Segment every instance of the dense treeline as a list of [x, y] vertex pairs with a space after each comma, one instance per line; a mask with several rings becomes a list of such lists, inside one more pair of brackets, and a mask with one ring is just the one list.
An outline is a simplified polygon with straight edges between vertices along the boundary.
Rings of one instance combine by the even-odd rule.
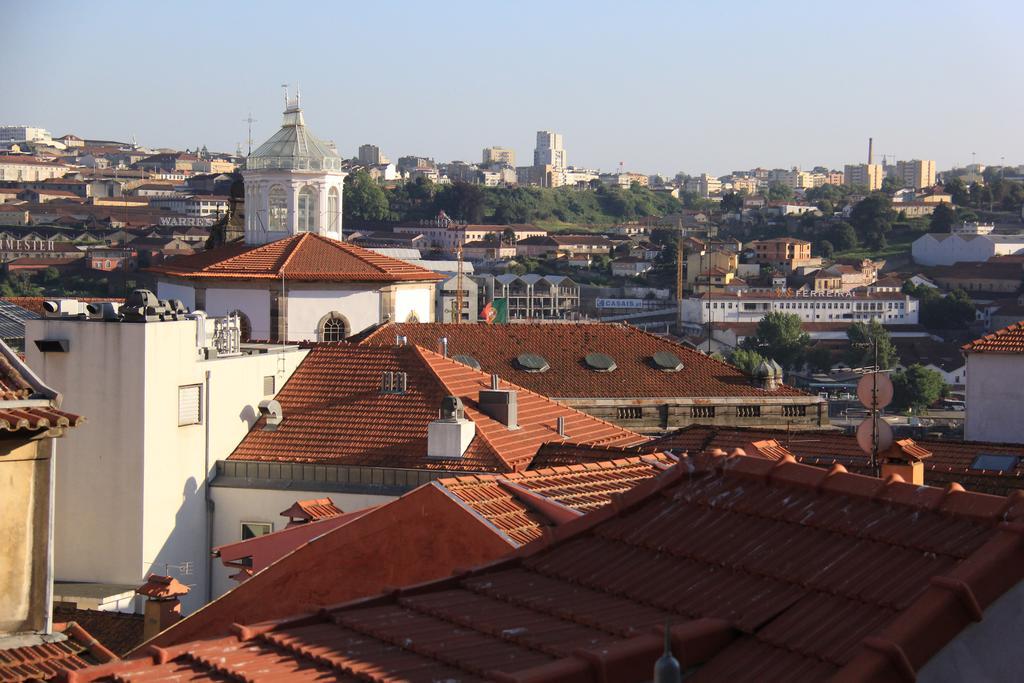
[[383, 188], [363, 172], [357, 172], [345, 182], [344, 211], [346, 219], [409, 221], [432, 218], [441, 210], [454, 219], [476, 224], [507, 224], [557, 222], [585, 225], [607, 225], [649, 216], [664, 216], [688, 207], [701, 206], [701, 201], [695, 196], [687, 196], [681, 201], [667, 193], [657, 192], [635, 185], [628, 189], [598, 185], [587, 189], [524, 187], [486, 187], [464, 183], [436, 184], [421, 178], [387, 189]]

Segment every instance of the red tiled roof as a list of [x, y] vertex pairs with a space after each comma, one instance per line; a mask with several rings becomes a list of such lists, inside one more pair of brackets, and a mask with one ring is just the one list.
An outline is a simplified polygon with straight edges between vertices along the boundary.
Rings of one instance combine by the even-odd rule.
[[555, 467], [571, 466], [577, 464], [602, 462], [641, 455], [651, 455], [658, 454], [661, 449], [648, 443], [643, 443], [633, 446], [626, 447], [553, 442], [549, 442], [542, 445], [530, 465], [529, 469], [534, 470]]
[[[452, 680], [609, 681], [645, 679], [662, 651], [661, 629], [670, 621], [672, 650], [692, 682], [792, 680], [909, 681], [936, 653], [972, 623], [985, 618], [984, 610], [1024, 579], [1024, 501], [871, 478], [855, 474], [757, 458], [701, 456], [687, 459], [659, 478], [638, 485], [616, 503], [568, 523], [504, 561], [429, 584], [423, 584], [289, 619], [238, 627], [226, 638], [185, 643], [154, 652], [149, 658], [96, 667], [78, 675], [81, 681], [138, 681], [185, 672], [196, 678], [215, 674], [245, 679], [297, 677], [344, 680]], [[1006, 630], [994, 646], [1005, 653], [1017, 642], [1017, 634]]]
[[[718, 448], [727, 451], [740, 447], [750, 453], [751, 442], [773, 438], [803, 463], [828, 467], [838, 463], [853, 471], [869, 472], [868, 456], [860, 449], [855, 437], [833, 430], [786, 431], [774, 429], [738, 428], [697, 425], [682, 429], [647, 443], [643, 448], [698, 453], [710, 448]], [[910, 442], [922, 453], [914, 457], [923, 460], [925, 483], [935, 487], [957, 483], [973, 491], [1005, 496], [1024, 488], [1024, 445], [965, 441], [920, 439]], [[1006, 472], [987, 471], [971, 469], [975, 458], [981, 454], [1018, 456], [1019, 460], [1014, 468]]]
[[307, 522], [325, 519], [341, 515], [345, 512], [336, 506], [330, 498], [320, 498], [322, 499], [301, 500], [296, 502], [289, 508], [281, 512], [281, 516], [287, 517], [291, 519], [296, 519], [303, 520]]
[[[549, 515], [558, 516], [558, 506], [582, 513], [603, 507], [615, 496], [629, 490], [639, 482], [656, 476], [674, 464], [675, 459], [664, 454], [646, 456], [544, 469], [498, 476], [480, 475], [440, 479], [440, 484], [502, 532], [517, 546], [534, 541], [559, 523]], [[547, 509], [542, 501], [537, 501], [528, 495], [520, 495], [521, 488], [554, 504], [554, 512]]]
[[54, 624], [53, 631], [65, 637], [51, 642], [0, 649], [0, 683], [24, 683], [53, 680], [68, 671], [80, 670], [93, 665], [116, 661], [117, 657], [81, 626], [74, 622]]
[[1024, 353], [1024, 321], [1020, 321], [971, 342], [962, 347], [964, 351], [971, 353], [1000, 353], [1019, 354]]
[[[508, 472], [526, 468], [542, 443], [559, 439], [556, 418], [565, 417], [565, 430], [572, 442], [627, 446], [645, 441], [643, 436], [572, 409], [510, 383], [502, 382], [502, 388], [517, 390], [519, 429], [512, 430], [481, 412], [478, 406], [479, 390], [490, 388], [489, 375], [414, 345], [397, 347], [353, 346], [346, 344], [317, 344], [276, 396], [285, 417], [275, 431], [264, 431], [261, 418], [228, 459], [321, 463], [480, 472]], [[457, 395], [464, 403], [466, 417], [476, 424], [476, 435], [462, 458], [427, 458], [427, 425], [437, 418], [443, 397]], [[381, 378], [386, 371], [407, 372], [407, 391], [401, 394], [380, 392]]]
[[53, 610], [53, 620], [58, 623], [75, 622], [116, 655], [123, 656], [143, 642], [143, 614], [115, 612], [69, 607], [62, 604], [55, 604]]
[[3, 347], [0, 357], [0, 430], [11, 432], [76, 427], [84, 421], [82, 417], [53, 407], [54, 401], [50, 400], [50, 406], [29, 406], [7, 403], [37, 398], [38, 393], [24, 371], [28, 370], [6, 345], [0, 342]]
[[[479, 362], [483, 371], [498, 374], [519, 385], [553, 398], [609, 397], [613, 398], [674, 397], [809, 397], [803, 392], [785, 384], [773, 393], [760, 389], [738, 369], [668, 340], [626, 325], [559, 323], [544, 324], [536, 323], [502, 325], [425, 323], [389, 323], [378, 328], [362, 339], [362, 345], [391, 346], [398, 335], [406, 336], [410, 343], [437, 350], [440, 338], [447, 337], [449, 356], [469, 355]], [[589, 369], [583, 359], [591, 352], [607, 354], [615, 360], [617, 367], [613, 372], [597, 372]], [[672, 353], [682, 361], [684, 368], [678, 372], [665, 372], [654, 366], [650, 358], [658, 351]], [[541, 354], [551, 368], [541, 373], [525, 371], [515, 360], [522, 353]]]
[[441, 275], [415, 265], [370, 251], [352, 244], [331, 239], [311, 233], [304, 233], [262, 245], [232, 244], [192, 255], [179, 257], [149, 268], [152, 273], [187, 278], [266, 279], [301, 281], [351, 282], [380, 282], [435, 281], [443, 279]]

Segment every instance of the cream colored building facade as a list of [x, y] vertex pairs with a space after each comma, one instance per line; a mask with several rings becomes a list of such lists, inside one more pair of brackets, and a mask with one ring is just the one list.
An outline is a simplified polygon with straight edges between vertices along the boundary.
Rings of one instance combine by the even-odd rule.
[[844, 174], [845, 184], [852, 187], [866, 187], [869, 191], [873, 191], [881, 189], [883, 180], [885, 176], [884, 167], [880, 164], [857, 164], [844, 166]]
[[917, 189], [934, 186], [936, 178], [935, 160], [915, 160], [908, 161], [899, 161], [897, 164], [897, 175], [904, 185], [906, 187]]

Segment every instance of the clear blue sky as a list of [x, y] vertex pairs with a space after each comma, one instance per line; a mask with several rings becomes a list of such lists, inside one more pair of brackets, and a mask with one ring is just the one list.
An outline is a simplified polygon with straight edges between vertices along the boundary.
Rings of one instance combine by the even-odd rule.
[[972, 161], [1024, 164], [1021, 34], [1024, 4], [1018, 0], [977, 2], [622, 2], [496, 1], [454, 2], [239, 2], [224, 0], [157, 2], [88, 2], [0, 0], [5, 19], [0, 47], [0, 122], [40, 125], [56, 133], [126, 140], [133, 132], [142, 145], [232, 150], [246, 138], [244, 118], [252, 110], [257, 145], [280, 125], [281, 84], [300, 82], [307, 124], [350, 157], [363, 142], [377, 143], [392, 159], [408, 154], [477, 161], [484, 145], [512, 146], [521, 163], [531, 163], [535, 131], [546, 128], [563, 133], [570, 163], [611, 170], [622, 160], [627, 170], [723, 174], [737, 168], [831, 165], [863, 161], [868, 135], [875, 138], [875, 151], [905, 158], [936, 158], [940, 168]]

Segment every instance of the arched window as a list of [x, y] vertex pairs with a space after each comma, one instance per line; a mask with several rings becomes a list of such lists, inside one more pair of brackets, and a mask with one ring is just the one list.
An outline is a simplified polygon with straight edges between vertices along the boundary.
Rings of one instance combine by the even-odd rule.
[[297, 232], [317, 232], [317, 205], [316, 190], [310, 186], [306, 186], [301, 189], [298, 196], [298, 215]]
[[346, 318], [336, 311], [332, 311], [321, 319], [318, 326], [319, 336], [320, 341], [325, 342], [335, 342], [342, 341], [352, 333], [348, 322]]
[[276, 185], [270, 188], [268, 196], [268, 223], [267, 230], [274, 232], [280, 232], [287, 230], [287, 216], [288, 212], [287, 195], [285, 190], [281, 185]]
[[327, 222], [329, 231], [336, 232], [339, 230], [340, 221], [339, 208], [339, 195], [337, 187], [333, 187], [329, 190], [328, 197]]
[[236, 309], [229, 313], [229, 316], [238, 316], [239, 322], [241, 341], [246, 342], [251, 340], [252, 332], [251, 322], [248, 316], [243, 311]]

